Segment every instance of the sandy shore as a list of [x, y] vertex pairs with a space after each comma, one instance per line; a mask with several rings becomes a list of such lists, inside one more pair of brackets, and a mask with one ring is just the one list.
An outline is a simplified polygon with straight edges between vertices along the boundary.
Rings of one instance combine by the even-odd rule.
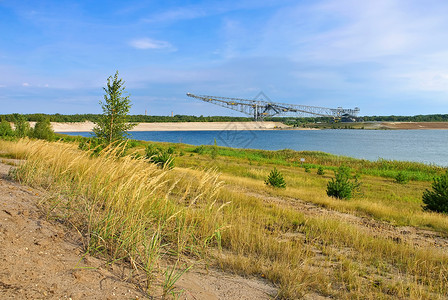
[[448, 122], [385, 122], [381, 123], [381, 125], [386, 128], [391, 129], [413, 129], [411, 130], [420, 129], [448, 129]]
[[[264, 121], [266, 122], [200, 122], [146, 123], [140, 123], [130, 131], [219, 131], [248, 130], [272, 130], [283, 129], [306, 130], [316, 130], [313, 128], [294, 128], [279, 122]], [[448, 129], [448, 122], [370, 122], [364, 123], [365, 129], [431, 129]], [[62, 133], [67, 132], [91, 132], [95, 124], [88, 121], [86, 122], [60, 123], [56, 122], [51, 123], [54, 131]], [[30, 122], [30, 126], [34, 127], [35, 122]]]
[[[140, 123], [130, 131], [200, 131], [209, 130], [213, 131], [232, 130], [263, 130], [286, 129], [291, 127], [279, 122], [176, 122], [172, 123]], [[94, 122], [66, 123], [61, 123], [51, 122], [54, 132], [91, 132], [94, 126]], [[34, 124], [30, 125], [34, 127]]]

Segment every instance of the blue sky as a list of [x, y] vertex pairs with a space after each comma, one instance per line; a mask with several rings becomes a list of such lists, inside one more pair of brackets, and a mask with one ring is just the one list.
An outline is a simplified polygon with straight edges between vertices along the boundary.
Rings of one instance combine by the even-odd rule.
[[130, 1], [0, 0], [0, 113], [102, 113], [99, 105], [107, 77], [118, 71], [124, 80], [132, 102], [131, 114], [170, 115], [172, 110], [176, 114], [215, 115], [241, 115], [236, 112], [188, 98], [185, 93], [192, 93], [253, 99], [261, 90], [274, 101], [334, 108], [341, 106], [347, 108], [360, 107], [362, 115], [404, 115], [448, 113], [448, 0], [384, 0], [260, 1], [250, 0], [228, 1]]

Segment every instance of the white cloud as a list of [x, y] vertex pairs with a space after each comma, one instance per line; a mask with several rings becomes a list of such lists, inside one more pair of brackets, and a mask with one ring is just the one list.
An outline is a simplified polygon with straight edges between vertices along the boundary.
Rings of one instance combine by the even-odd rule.
[[425, 91], [431, 91], [448, 92], [448, 71], [439, 69], [440, 70], [425, 70], [403, 73], [405, 74], [397, 74], [396, 78], [403, 80], [405, 89], [411, 89]]
[[176, 50], [169, 42], [165, 41], [156, 40], [149, 38], [139, 38], [141, 39], [136, 39], [132, 40], [129, 44], [133, 47], [137, 49], [144, 49], [142, 50], [151, 49], [164, 49], [172, 51]]
[[21, 84], [23, 85], [21, 86], [25, 87], [29, 87], [30, 85], [30, 84], [26, 82]]

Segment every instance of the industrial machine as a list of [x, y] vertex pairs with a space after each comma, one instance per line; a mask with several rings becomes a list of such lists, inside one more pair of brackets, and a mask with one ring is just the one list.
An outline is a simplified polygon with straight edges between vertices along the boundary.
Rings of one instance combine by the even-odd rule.
[[257, 99], [258, 95], [254, 100], [246, 99], [225, 97], [204, 95], [198, 95], [187, 93], [187, 96], [237, 111], [253, 117], [255, 121], [262, 120], [267, 117], [280, 116], [284, 116], [305, 117], [310, 116], [329, 117], [336, 121], [355, 121], [360, 110], [357, 106], [353, 109], [345, 109], [341, 107], [335, 108], [329, 108], [313, 106], [299, 105], [273, 102], [262, 93], [258, 94], [263, 96], [264, 100]]

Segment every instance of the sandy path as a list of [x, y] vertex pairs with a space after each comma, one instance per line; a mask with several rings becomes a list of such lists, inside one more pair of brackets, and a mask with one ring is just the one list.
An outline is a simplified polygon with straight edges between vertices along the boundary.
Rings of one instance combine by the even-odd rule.
[[[11, 167], [16, 161], [0, 157], [0, 299], [141, 299], [147, 297], [136, 278], [129, 279], [130, 270], [124, 266], [115, 265], [111, 267], [103, 260], [83, 254], [78, 234], [59, 223], [47, 221], [42, 211], [38, 208], [37, 203], [42, 200], [45, 192], [21, 185], [10, 180], [7, 175]], [[250, 279], [211, 269], [207, 271], [199, 267], [183, 275], [176, 285], [178, 291], [183, 290], [178, 299], [193, 300], [224, 299], [272, 299], [276, 294], [276, 289], [266, 281], [254, 278]], [[160, 286], [155, 288], [150, 299], [160, 299]], [[161, 283], [160, 279], [154, 284]]]

